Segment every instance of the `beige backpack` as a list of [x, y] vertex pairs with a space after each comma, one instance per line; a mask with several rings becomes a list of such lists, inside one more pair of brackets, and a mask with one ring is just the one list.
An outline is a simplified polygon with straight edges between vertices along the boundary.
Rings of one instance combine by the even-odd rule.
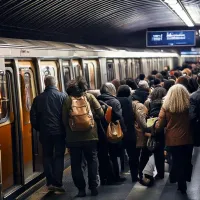
[[93, 128], [94, 126], [94, 120], [93, 115], [91, 110], [90, 105], [88, 101], [86, 96], [76, 97], [74, 97], [70, 96], [72, 103], [69, 116], [69, 125], [72, 131], [78, 131], [82, 132], [87, 131]]

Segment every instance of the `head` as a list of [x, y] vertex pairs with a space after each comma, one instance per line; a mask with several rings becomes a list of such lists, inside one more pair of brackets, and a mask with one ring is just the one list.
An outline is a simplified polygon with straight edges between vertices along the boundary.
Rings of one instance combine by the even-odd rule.
[[149, 89], [149, 85], [148, 85], [147, 81], [143, 80], [139, 82], [138, 87], [142, 89]]
[[158, 79], [160, 79], [161, 82], [163, 82], [163, 75], [161, 73], [157, 73], [155, 77]]
[[54, 86], [55, 87], [57, 83], [56, 78], [53, 76], [46, 76], [44, 80], [45, 87]]
[[111, 83], [115, 86], [116, 90], [117, 91], [120, 85], [120, 81], [118, 79], [114, 79]]
[[107, 82], [108, 83], [103, 84], [101, 88], [100, 89], [100, 93], [103, 94], [109, 94], [113, 96], [116, 96], [116, 90], [115, 86], [111, 83]]
[[154, 80], [154, 86], [159, 85], [161, 83], [160, 79], [156, 78]]
[[148, 75], [147, 78], [149, 82], [154, 80], [155, 77], [152, 75]]
[[84, 77], [80, 76], [77, 77], [73, 80], [69, 81], [69, 82], [67, 86], [67, 91], [68, 95], [74, 96], [78, 96], [82, 95], [82, 93], [86, 92], [87, 88], [88, 90], [88, 86], [87, 82]]
[[164, 82], [164, 87], [166, 90], [167, 92], [174, 84], [175, 86], [175, 80], [171, 79]]
[[174, 73], [174, 77], [177, 79], [182, 75], [178, 72], [180, 71], [175, 71]]
[[122, 85], [118, 88], [117, 97], [128, 97], [132, 94], [131, 93], [130, 89], [128, 85]]
[[153, 70], [151, 73], [153, 75], [155, 75], [159, 72], [157, 70]]
[[131, 79], [127, 79], [126, 81], [126, 85], [128, 85], [132, 90], [136, 90], [138, 87], [136, 83], [133, 79], [129, 78]]
[[151, 101], [158, 100], [162, 100], [164, 96], [165, 96], [167, 92], [165, 88], [159, 87], [158, 87], [154, 89], [150, 96]]
[[161, 71], [161, 73], [164, 79], [168, 79], [168, 72], [166, 71]]
[[126, 85], [126, 80], [125, 79], [120, 81], [120, 85]]
[[144, 80], [145, 79], [145, 75], [144, 74], [140, 74], [139, 76], [139, 80]]
[[164, 69], [164, 71], [168, 72], [169, 70], [170, 72], [170, 67], [169, 66], [165, 66]]
[[189, 109], [190, 102], [189, 100], [190, 96], [188, 91], [187, 90], [184, 86], [180, 84], [175, 84], [177, 85], [172, 86], [169, 90], [166, 96], [163, 104], [163, 108], [167, 111], [171, 112], [172, 113], [176, 113], [174, 112], [180, 113], [186, 111], [188, 109]]
[[176, 84], [180, 84], [184, 86], [188, 89], [189, 82], [187, 78], [188, 77], [182, 76], [178, 78], [176, 82]]
[[187, 75], [188, 76], [192, 76], [192, 73], [190, 69], [187, 68], [183, 70], [182, 73]]

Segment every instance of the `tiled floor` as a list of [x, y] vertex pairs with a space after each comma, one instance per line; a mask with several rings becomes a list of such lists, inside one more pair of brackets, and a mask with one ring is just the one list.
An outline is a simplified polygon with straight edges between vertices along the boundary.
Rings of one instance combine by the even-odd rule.
[[[168, 181], [168, 172], [165, 176], [165, 179], [161, 181], [157, 181], [152, 188], [147, 188], [142, 186], [138, 183], [132, 185], [130, 178], [130, 174], [126, 173], [127, 180], [124, 184], [116, 186], [103, 186], [99, 187], [99, 196], [95, 197], [91, 197], [88, 190], [88, 195], [82, 200], [200, 200], [200, 148], [195, 148], [193, 158], [193, 163], [194, 165], [192, 182], [188, 184], [188, 195], [184, 196], [176, 190], [176, 184], [170, 184]], [[44, 186], [26, 200], [70, 200], [74, 199], [81, 200], [75, 197], [77, 190], [73, 184], [71, 176], [71, 171], [70, 167], [65, 170], [64, 177], [64, 186], [66, 190], [65, 194], [60, 195], [48, 192]]]

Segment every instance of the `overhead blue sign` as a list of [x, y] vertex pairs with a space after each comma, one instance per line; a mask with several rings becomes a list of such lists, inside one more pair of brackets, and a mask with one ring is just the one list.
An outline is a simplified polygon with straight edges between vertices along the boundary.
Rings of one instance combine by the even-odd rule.
[[147, 47], [162, 47], [181, 46], [195, 46], [196, 44], [195, 30], [187, 30], [183, 31], [147, 31], [147, 40], [146, 38]]

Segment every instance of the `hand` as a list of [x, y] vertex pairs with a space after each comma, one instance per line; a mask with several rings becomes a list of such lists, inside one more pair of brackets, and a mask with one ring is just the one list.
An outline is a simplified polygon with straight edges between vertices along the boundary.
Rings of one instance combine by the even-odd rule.
[[146, 138], [147, 137], [151, 137], [153, 135], [150, 133], [145, 133]]

